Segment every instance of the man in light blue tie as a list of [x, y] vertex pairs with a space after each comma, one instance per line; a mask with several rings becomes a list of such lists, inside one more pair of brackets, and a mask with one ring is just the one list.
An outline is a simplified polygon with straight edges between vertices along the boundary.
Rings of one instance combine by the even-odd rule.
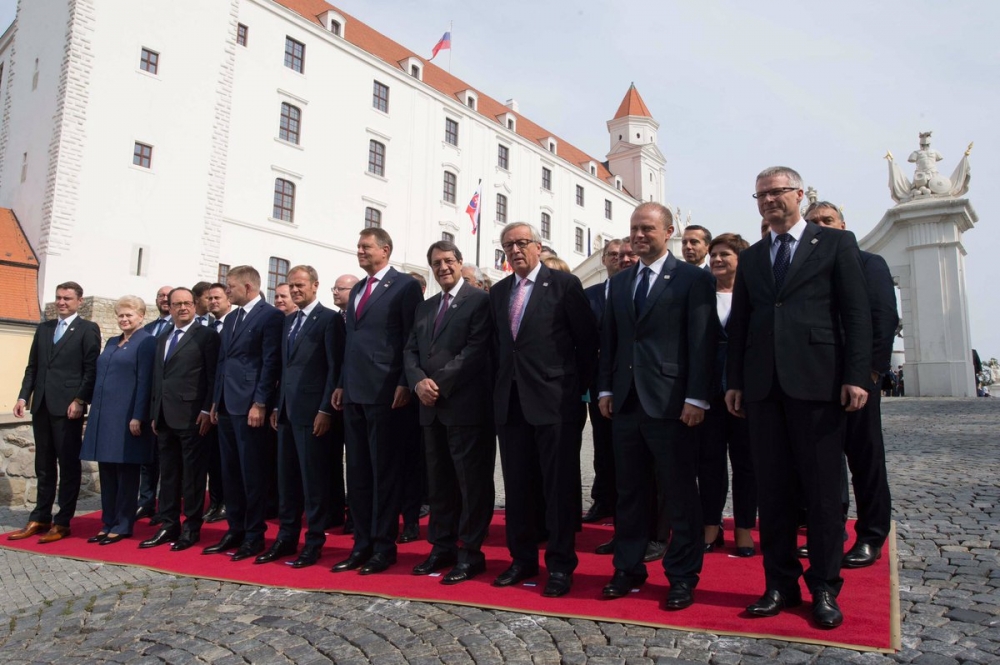
[[[151, 518], [150, 524], [159, 524], [161, 520], [157, 514], [157, 498], [160, 472], [159, 467], [158, 448], [154, 447], [153, 463], [140, 465], [139, 507], [137, 510], [136, 519], [147, 517]], [[159, 318], [145, 325], [143, 329], [156, 337], [170, 333], [174, 327], [171, 317], [169, 303], [169, 295], [173, 287], [169, 286], [162, 286], [157, 292], [155, 300]]]

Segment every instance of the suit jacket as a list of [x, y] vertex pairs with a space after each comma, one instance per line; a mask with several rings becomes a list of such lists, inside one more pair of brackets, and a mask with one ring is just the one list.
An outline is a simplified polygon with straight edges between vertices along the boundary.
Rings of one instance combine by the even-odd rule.
[[281, 369], [281, 333], [284, 315], [262, 298], [245, 317], [237, 331], [238, 311], [234, 310], [225, 318], [221, 335], [221, 344], [214, 389], [215, 393], [214, 402], [220, 409], [222, 404], [230, 415], [247, 415], [254, 402], [272, 406], [276, 398], [276, 388]]
[[311, 427], [317, 414], [323, 412], [332, 415], [331, 397], [338, 380], [343, 360], [345, 325], [339, 313], [318, 303], [298, 329], [294, 343], [289, 350], [289, 334], [299, 312], [286, 316], [282, 331], [281, 353], [282, 365], [278, 402], [279, 418], [287, 418], [292, 424]]
[[83, 319], [78, 316], [66, 330], [58, 344], [52, 343], [58, 319], [43, 322], [37, 328], [31, 345], [18, 399], [24, 399], [33, 413], [44, 404], [53, 416], [65, 415], [71, 402], [78, 398], [88, 404], [92, 399], [96, 376], [96, 364], [101, 351], [101, 334], [97, 324]]
[[212, 406], [220, 343], [218, 335], [208, 328], [194, 322], [178, 342], [170, 358], [164, 361], [166, 349], [171, 335], [162, 335], [157, 338], [153, 369], [153, 381], [150, 416], [158, 423], [179, 430], [195, 428], [198, 416], [202, 411], [209, 412]]
[[[609, 279], [586, 288], [584, 292], [595, 316], [597, 323], [598, 331], [602, 330], [604, 312], [607, 300], [605, 291], [609, 283]], [[598, 390], [597, 381], [599, 373], [594, 371], [594, 379], [590, 388], [592, 402], [595, 403], [598, 398]], [[598, 367], [596, 360], [595, 367]]]
[[734, 286], [727, 365], [728, 388], [742, 390], [746, 401], [762, 400], [769, 395], [776, 375], [785, 394], [796, 399], [819, 401], [839, 401], [842, 383], [862, 387], [870, 384], [872, 337], [871, 315], [857, 243], [852, 233], [808, 223], [792, 259], [782, 290], [776, 292], [770, 255], [770, 234], [741, 253]]
[[[143, 330], [153, 335], [160, 318], [157, 319], [143, 326]], [[161, 337], [172, 331], [174, 327], [172, 321], [169, 318], [165, 326], [157, 337]]]
[[716, 312], [715, 279], [710, 273], [681, 261], [668, 252], [661, 273], [651, 285], [642, 315], [636, 318], [633, 294], [640, 263], [612, 278], [601, 338], [601, 369], [599, 383], [600, 392], [612, 391], [614, 411], [620, 410], [633, 385], [642, 408], [651, 418], [680, 418], [685, 399], [711, 400], [712, 375], [717, 347], [719, 322]]
[[368, 404], [390, 404], [393, 400], [396, 387], [408, 385], [403, 368], [403, 350], [412, 329], [416, 307], [423, 301], [423, 294], [419, 284], [410, 276], [390, 268], [383, 279], [374, 288], [359, 318], [355, 313], [355, 297], [366, 288], [368, 277], [358, 282], [350, 292], [346, 324], [346, 341], [343, 370], [338, 387], [343, 388], [343, 403]]
[[884, 375], [890, 368], [892, 348], [899, 320], [894, 285], [888, 266], [884, 259], [879, 255], [863, 251], [860, 254], [866, 282], [871, 314], [873, 334], [872, 361], [872, 370]]
[[577, 418], [582, 397], [591, 383], [599, 340], [596, 319], [584, 293], [579, 279], [572, 274], [552, 270], [542, 264], [524, 311], [516, 340], [512, 337], [509, 313], [511, 293], [517, 277], [512, 274], [492, 287], [489, 294], [493, 311], [496, 376], [494, 391], [494, 415], [497, 425], [503, 425], [507, 422], [512, 384], [516, 381], [522, 410], [526, 421], [535, 426], [553, 424]]
[[420, 406], [420, 423], [424, 426], [432, 425], [435, 415], [445, 426], [474, 426], [492, 423], [492, 382], [490, 368], [490, 353], [492, 342], [492, 321], [489, 294], [466, 284], [462, 286], [445, 314], [438, 335], [433, 335], [435, 323], [443, 294], [439, 293], [417, 307], [414, 325], [405, 350], [404, 363], [407, 379], [412, 390], [421, 380], [430, 377], [439, 387], [439, 397], [434, 407]]

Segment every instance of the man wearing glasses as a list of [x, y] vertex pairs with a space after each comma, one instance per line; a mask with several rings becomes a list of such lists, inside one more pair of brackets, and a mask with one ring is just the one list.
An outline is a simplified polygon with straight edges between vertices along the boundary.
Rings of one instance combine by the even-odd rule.
[[501, 245], [514, 272], [491, 289], [497, 372], [494, 394], [494, 407], [506, 495], [506, 541], [513, 560], [511, 566], [494, 580], [493, 585], [504, 588], [538, 575], [538, 543], [543, 535], [536, 531], [539, 488], [544, 496], [544, 523], [548, 533], [545, 561], [549, 576], [542, 595], [555, 598], [569, 592], [573, 573], [578, 561], [574, 551], [576, 526], [579, 522], [579, 413], [581, 397], [589, 388], [598, 346], [598, 333], [595, 319], [578, 278], [569, 273], [551, 270], [539, 261], [542, 247], [537, 229], [522, 221], [507, 224], [501, 232]]
[[734, 415], [748, 418], [752, 453], [758, 477], [761, 543], [766, 583], [765, 595], [746, 609], [753, 616], [769, 617], [801, 603], [799, 579], [804, 573], [796, 552], [797, 511], [801, 504], [808, 508], [808, 537], [809, 569], [803, 575], [813, 599], [812, 618], [820, 628], [835, 628], [844, 620], [836, 599], [843, 582], [840, 573], [842, 552], [841, 464], [844, 448], [845, 413], [864, 408], [871, 369], [872, 323], [857, 243], [852, 233], [808, 223], [799, 214], [803, 197], [802, 178], [788, 167], [770, 167], [757, 175], [755, 199], [769, 230], [762, 240], [742, 253], [735, 280], [729, 338], [727, 407]]

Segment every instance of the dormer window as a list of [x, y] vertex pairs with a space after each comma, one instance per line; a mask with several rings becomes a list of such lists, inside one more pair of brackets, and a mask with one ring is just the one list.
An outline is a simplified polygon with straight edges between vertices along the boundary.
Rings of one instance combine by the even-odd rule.
[[622, 182], [621, 178], [616, 176], [615, 179], [615, 188], [620, 191], [622, 188]]
[[545, 139], [545, 144], [547, 148], [550, 153], [557, 154], [557, 146], [558, 148], [557, 140], [553, 137], [549, 137]]
[[510, 131], [516, 131], [516, 118], [513, 114], [509, 112], [497, 117], [498, 121], [503, 125]]
[[409, 73], [412, 77], [422, 81], [423, 65], [422, 61], [419, 58], [412, 56], [404, 60], [400, 61], [400, 65], [403, 70]]
[[344, 16], [335, 11], [329, 10], [320, 15], [320, 21], [328, 31], [337, 36], [344, 37], [345, 33], [346, 20]]
[[592, 161], [591, 160], [588, 164], [588, 170], [590, 174], [590, 175], [595, 176], [597, 175], [597, 168], [596, 164]]
[[469, 108], [473, 110], [478, 110], [478, 93], [471, 89], [467, 89], [458, 93], [458, 98]]

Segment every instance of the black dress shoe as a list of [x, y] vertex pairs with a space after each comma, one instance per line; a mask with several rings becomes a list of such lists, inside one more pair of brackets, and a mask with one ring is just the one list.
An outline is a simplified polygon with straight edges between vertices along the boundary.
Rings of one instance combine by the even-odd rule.
[[170, 549], [172, 551], [183, 551], [193, 546], [199, 542], [200, 538], [200, 532], [185, 532], [181, 534], [180, 538], [173, 543]]
[[211, 506], [202, 519], [206, 523], [213, 523], [225, 520], [227, 515], [225, 506], [220, 504], [219, 505]]
[[514, 563], [494, 580], [492, 585], [496, 587], [506, 587], [514, 585], [524, 580], [537, 576], [538, 572], [537, 566], [531, 568]]
[[155, 510], [145, 507], [139, 507], [136, 512], [135, 517], [136, 520], [152, 517], [155, 513]]
[[665, 542], [655, 541], [652, 540], [648, 542], [644, 556], [643, 561], [647, 563], [662, 560], [666, 552], [667, 546]]
[[595, 553], [599, 555], [610, 555], [614, 553], [615, 547], [615, 541], [613, 537], [611, 540], [605, 543], [598, 545], [595, 549]]
[[750, 615], [758, 617], [771, 617], [775, 616], [783, 609], [796, 607], [802, 604], [801, 596], [797, 594], [793, 596], [786, 596], [779, 591], [774, 589], [769, 589], [754, 603], [746, 607], [746, 610]]
[[132, 534], [114, 534], [109, 533], [98, 543], [103, 546], [110, 545], [121, 541], [122, 540], [130, 538]]
[[255, 564], [261, 564], [270, 563], [280, 558], [292, 555], [296, 553], [297, 549], [296, 543], [290, 540], [277, 539], [267, 551], [257, 556], [254, 561]]
[[752, 547], [736, 547], [736, 556], [739, 557], [746, 558], [754, 556], [756, 552], [755, 547], [751, 546]]
[[456, 565], [457, 557], [454, 553], [447, 552], [438, 554], [432, 553], [426, 560], [415, 566], [412, 570], [413, 575], [427, 575], [443, 568]]
[[545, 597], [560, 597], [566, 594], [570, 591], [572, 584], [572, 573], [551, 572], [542, 594]]
[[398, 538], [397, 542], [402, 544], [415, 541], [420, 538], [419, 527], [419, 523], [410, 523], [405, 524]]
[[582, 517], [582, 523], [595, 523], [599, 521], [613, 516], [613, 511], [602, 504], [597, 502], [595, 502]]
[[427, 504], [422, 504], [419, 511], [419, 518], [423, 519], [424, 518], [429, 516], [430, 512], [430, 506]]
[[87, 543], [92, 544], [98, 543], [105, 538], [108, 534], [108, 532], [100, 532], [95, 535], [87, 539]]
[[687, 608], [693, 604], [693, 586], [685, 582], [671, 582], [665, 605], [666, 610], [679, 610]]
[[376, 553], [360, 568], [359, 575], [368, 575], [380, 573], [385, 571], [392, 565], [396, 563], [396, 554]]
[[603, 588], [602, 597], [606, 599], [615, 599], [623, 597], [629, 594], [631, 589], [642, 586], [647, 578], [647, 574], [631, 574], [621, 570], [615, 570], [613, 576], [607, 585]]
[[803, 545], [796, 548], [796, 557], [803, 559], [808, 559], [809, 554], [808, 553], [808, 545]]
[[446, 585], [454, 585], [471, 579], [480, 574], [484, 573], [486, 568], [485, 561], [481, 560], [473, 563], [466, 563], [464, 562], [458, 563], [441, 579], [441, 584]]
[[368, 560], [372, 556], [366, 552], [352, 552], [348, 558], [336, 564], [331, 568], [331, 572], [343, 572], [357, 569], [362, 567]]
[[161, 529], [151, 538], [140, 542], [139, 548], [144, 549], [159, 546], [178, 539], [179, 533], [176, 531], [165, 529]]
[[265, 547], [263, 537], [259, 540], [255, 541], [244, 541], [232, 556], [231, 561], [240, 561], [249, 558], [254, 557], [264, 551]]
[[843, 620], [843, 615], [836, 601], [836, 597], [830, 591], [821, 591], [813, 594], [813, 600], [812, 615], [817, 625], [823, 628], [835, 628], [842, 624]]
[[322, 546], [320, 545], [305, 545], [298, 557], [290, 564], [294, 568], [304, 568], [315, 564], [318, 560], [320, 558]]
[[843, 567], [848, 568], [860, 568], [873, 565], [881, 556], [881, 548], [865, 543], [858, 542], [844, 555], [842, 563]]
[[717, 535], [712, 542], [706, 542], [703, 549], [704, 553], [710, 553], [717, 549], [723, 548], [725, 543], [724, 536], [723, 526], [719, 524]]
[[221, 553], [241, 546], [244, 540], [244, 534], [235, 534], [231, 532], [227, 532], [217, 544], [204, 548], [202, 553], [206, 555]]

